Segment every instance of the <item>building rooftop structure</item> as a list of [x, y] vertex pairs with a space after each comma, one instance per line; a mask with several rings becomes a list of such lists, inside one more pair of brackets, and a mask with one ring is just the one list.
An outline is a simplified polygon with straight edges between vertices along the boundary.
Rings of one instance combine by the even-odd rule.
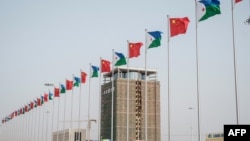
[[130, 79], [134, 79], [145, 80], [145, 76], [147, 72], [148, 79], [146, 80], [154, 80], [156, 79], [157, 71], [158, 70], [152, 69], [147, 69], [145, 72], [145, 68], [133, 68], [129, 67], [131, 68], [123, 67], [115, 67], [113, 71], [106, 73], [103, 74], [104, 82], [109, 81], [107, 82], [111, 81], [112, 75], [114, 75], [114, 79], [119, 78], [127, 78], [128, 74], [126, 73], [129, 72], [129, 77]]

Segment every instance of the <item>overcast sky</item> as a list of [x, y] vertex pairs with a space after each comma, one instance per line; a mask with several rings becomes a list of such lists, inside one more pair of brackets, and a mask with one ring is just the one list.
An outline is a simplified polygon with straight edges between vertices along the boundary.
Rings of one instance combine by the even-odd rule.
[[[102, 1], [93, 0], [89, 1], [79, 0], [64, 1], [50, 0], [35, 1], [27, 0], [0, 0], [0, 106], [0, 115], [1, 119], [48, 91], [53, 91], [53, 87], [46, 87], [43, 83], [52, 83], [58, 87], [60, 83], [65, 83], [65, 79], [72, 79], [72, 75], [80, 76], [80, 70], [86, 71], [89, 76], [90, 68], [89, 64], [100, 65], [100, 57], [112, 61], [112, 49], [127, 54], [127, 40], [134, 42], [145, 42], [145, 29], [152, 31], [158, 30], [163, 32], [161, 47], [148, 50], [147, 59], [147, 67], [158, 70], [158, 79], [161, 84], [161, 132], [162, 140], [167, 140], [167, 133], [168, 129], [167, 116], [168, 103], [167, 90], [168, 79], [167, 74], [167, 35], [168, 31], [167, 20], [167, 14], [171, 17], [183, 17], [187, 16], [190, 20], [187, 33], [170, 39], [170, 76], [169, 80], [171, 100], [171, 132], [173, 141], [180, 141], [187, 138], [191, 140], [191, 119], [193, 122], [194, 136], [197, 136], [197, 112], [196, 85], [197, 74], [196, 70], [195, 5], [195, 0], [130, 0], [122, 1], [110, 0]], [[223, 124], [236, 124], [236, 114], [234, 80], [233, 46], [231, 4], [231, 0], [221, 0], [221, 14], [198, 23], [197, 33], [199, 72], [200, 108], [201, 131], [202, 135], [215, 132], [223, 132]], [[249, 0], [244, 1], [235, 5], [234, 12], [235, 45], [236, 53], [237, 87], [239, 99], [239, 124], [250, 124], [250, 86], [250, 46], [250, 25], [243, 24], [250, 14]], [[97, 119], [98, 108], [97, 99], [99, 94], [98, 90], [99, 78], [93, 78], [82, 86], [81, 119], [87, 120], [87, 108], [88, 93], [91, 92], [91, 106], [90, 118]], [[144, 68], [144, 45], [140, 56], [130, 60], [130, 66]], [[78, 120], [78, 104], [79, 88], [75, 88], [73, 93], [74, 107], [74, 120]], [[70, 103], [72, 92], [66, 92], [67, 121], [70, 119]], [[91, 138], [97, 139], [97, 124], [93, 123], [91, 130]], [[52, 102], [45, 104], [41, 111], [50, 110], [49, 118], [52, 118]], [[60, 121], [63, 120], [63, 105], [65, 97], [60, 97]], [[38, 110], [25, 117], [30, 119], [37, 118]], [[20, 129], [23, 119], [17, 119], [14, 124]], [[57, 111], [58, 99], [55, 99], [53, 108]], [[0, 126], [0, 140], [3, 135], [4, 126]], [[80, 125], [86, 129], [85, 122]], [[62, 122], [58, 128], [62, 129]], [[89, 82], [92, 88], [89, 91]], [[192, 111], [187, 108], [194, 107]], [[69, 127], [69, 122], [64, 126]], [[53, 128], [56, 130], [56, 123]]]

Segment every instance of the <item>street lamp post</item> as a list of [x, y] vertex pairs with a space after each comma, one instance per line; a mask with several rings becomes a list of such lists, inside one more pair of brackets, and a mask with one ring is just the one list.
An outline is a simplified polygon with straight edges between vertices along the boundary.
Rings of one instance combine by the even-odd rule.
[[192, 107], [190, 107], [187, 109], [191, 110], [191, 137], [191, 141], [193, 141], [193, 112], [192, 111], [195, 109]]
[[[47, 114], [46, 121], [46, 141], [48, 141], [48, 134], [49, 136], [48, 131], [48, 126], [49, 114], [49, 110], [47, 110], [46, 113]], [[51, 132], [51, 136], [53, 136], [52, 131], [53, 133], [53, 115], [54, 111], [53, 111], [52, 112], [52, 118], [51, 125], [52, 123]], [[48, 87], [52, 87], [55, 85], [51, 83], [45, 83], [44, 85]], [[53, 102], [53, 110], [54, 110], [54, 100]]]

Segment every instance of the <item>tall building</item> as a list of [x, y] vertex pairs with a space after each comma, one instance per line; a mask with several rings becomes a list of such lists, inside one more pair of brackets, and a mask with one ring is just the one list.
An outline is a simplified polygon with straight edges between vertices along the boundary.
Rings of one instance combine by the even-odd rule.
[[[161, 141], [160, 118], [160, 83], [157, 79], [157, 70], [148, 69], [145, 74], [145, 69], [131, 68], [118, 67], [111, 72], [103, 75], [104, 81], [101, 87], [101, 139], [111, 139], [111, 132], [112, 110], [112, 85], [113, 87], [113, 99], [114, 103], [113, 112], [113, 141], [127, 141], [127, 124], [129, 125], [129, 141], [145, 140], [145, 129], [147, 126], [147, 141]], [[145, 85], [148, 92], [145, 95]], [[127, 116], [127, 115], [129, 115], [129, 119], [127, 123]], [[147, 120], [145, 120], [145, 115], [147, 115]], [[147, 113], [145, 108], [147, 104]], [[129, 95], [126, 93], [129, 92]], [[129, 112], [126, 111], [129, 109]], [[147, 124], [144, 122], [147, 121]]]

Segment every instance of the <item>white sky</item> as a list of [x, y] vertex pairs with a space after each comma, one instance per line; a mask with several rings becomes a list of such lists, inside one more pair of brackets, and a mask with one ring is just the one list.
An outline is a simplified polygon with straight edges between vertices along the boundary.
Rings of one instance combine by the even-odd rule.
[[[158, 69], [158, 79], [161, 83], [161, 112], [162, 140], [167, 140], [167, 100], [167, 15], [174, 17], [181, 17], [188, 16], [191, 21], [186, 34], [170, 38], [170, 83], [171, 105], [171, 132], [173, 141], [179, 141], [187, 138], [191, 140], [191, 120], [193, 119], [194, 134], [197, 135], [197, 114], [195, 44], [195, 0], [156, 0], [152, 1], [136, 0], [117, 1], [113, 0], [100, 1], [94, 0], [88, 2], [83, 0], [61, 1], [51, 1], [47, 0], [39, 1], [21, 0], [0, 0], [0, 97], [0, 115], [1, 119], [48, 91], [53, 89], [43, 85], [48, 82], [57, 86], [61, 83], [65, 83], [65, 79], [71, 79], [73, 74], [79, 77], [81, 69], [89, 74], [89, 63], [99, 65], [101, 57], [111, 61], [113, 50], [127, 54], [127, 40], [134, 42], [145, 42], [145, 28], [149, 31], [159, 30], [163, 32], [162, 43], [161, 47], [148, 50], [147, 68]], [[233, 59], [232, 25], [231, 16], [231, 0], [221, 0], [221, 15], [217, 15], [199, 23], [198, 30], [199, 79], [201, 120], [201, 131], [203, 135], [213, 132], [223, 132], [223, 124], [236, 124]], [[239, 98], [240, 124], [250, 124], [250, 87], [250, 59], [249, 36], [250, 26], [243, 23], [250, 15], [249, 1], [245, 0], [235, 6], [234, 17], [237, 78], [237, 86]], [[98, 118], [97, 104], [99, 79], [91, 79], [91, 118]], [[82, 119], [87, 119], [88, 82], [82, 89]], [[144, 67], [144, 45], [140, 57], [130, 60], [130, 67]], [[78, 119], [78, 99], [79, 91], [77, 87], [74, 91], [74, 119]], [[71, 92], [68, 92], [66, 96], [68, 100], [66, 104], [68, 116], [65, 118], [69, 119]], [[97, 140], [97, 124], [93, 124], [91, 131], [91, 137]], [[52, 109], [52, 102], [43, 106]], [[60, 110], [60, 121], [63, 117], [63, 108]], [[191, 112], [188, 107], [195, 107], [191, 118]], [[60, 101], [62, 106], [65, 97], [61, 97]], [[3, 132], [0, 126], [0, 140]], [[82, 127], [86, 127], [86, 123], [82, 123]], [[31, 114], [25, 116], [31, 119]], [[17, 119], [16, 123], [23, 120]], [[21, 124], [16, 124], [20, 129]], [[54, 100], [56, 105], [58, 101]]]

